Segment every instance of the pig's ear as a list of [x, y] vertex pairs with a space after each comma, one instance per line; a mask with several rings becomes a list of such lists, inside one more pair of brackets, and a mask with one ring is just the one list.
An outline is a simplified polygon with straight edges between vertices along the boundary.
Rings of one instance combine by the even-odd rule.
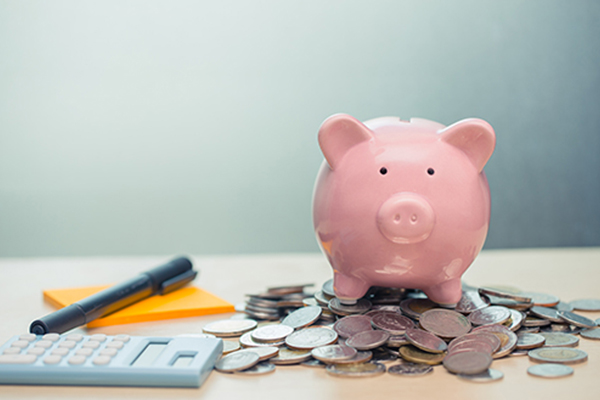
[[373, 138], [373, 133], [362, 123], [353, 117], [345, 114], [337, 114], [330, 117], [324, 121], [319, 130], [318, 139], [320, 147], [329, 165], [332, 169], [336, 169], [344, 155], [354, 146], [362, 142], [367, 141]]
[[493, 128], [487, 122], [480, 119], [464, 119], [449, 126], [439, 132], [441, 140], [463, 151], [475, 166], [480, 173], [494, 151], [496, 139]]

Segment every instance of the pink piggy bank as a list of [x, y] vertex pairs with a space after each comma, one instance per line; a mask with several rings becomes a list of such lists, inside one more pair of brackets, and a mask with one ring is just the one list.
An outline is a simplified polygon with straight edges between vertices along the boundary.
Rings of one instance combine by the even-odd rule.
[[363, 296], [371, 286], [421, 289], [434, 302], [447, 306], [454, 306], [462, 298], [461, 277], [482, 248], [488, 231], [490, 216], [490, 191], [483, 169], [495, 148], [495, 133], [488, 123], [479, 119], [465, 119], [447, 127], [425, 119], [412, 119], [408, 122], [395, 117], [378, 118], [362, 123], [349, 115], [337, 114], [327, 119], [320, 128], [318, 138], [325, 160], [318, 174], [313, 197], [313, 221], [318, 242], [334, 270], [334, 293], [343, 303], [351, 304]]

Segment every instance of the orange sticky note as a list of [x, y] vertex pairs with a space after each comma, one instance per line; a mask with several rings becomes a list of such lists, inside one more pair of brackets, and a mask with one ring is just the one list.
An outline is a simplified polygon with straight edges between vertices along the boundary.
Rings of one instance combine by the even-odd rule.
[[[235, 312], [234, 306], [218, 297], [202, 289], [192, 286], [188, 286], [164, 295], [155, 295], [140, 301], [102, 318], [97, 319], [87, 324], [89, 328], [95, 327], [142, 322], [188, 317], [222, 313]], [[83, 299], [111, 286], [111, 285], [65, 289], [47, 290], [43, 291], [44, 299], [56, 307], [61, 308]]]

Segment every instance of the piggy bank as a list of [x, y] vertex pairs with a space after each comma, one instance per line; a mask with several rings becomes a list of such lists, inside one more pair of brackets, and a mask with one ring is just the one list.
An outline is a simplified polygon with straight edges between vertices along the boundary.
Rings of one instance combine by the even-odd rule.
[[491, 205], [489, 187], [483, 168], [495, 148], [495, 133], [488, 123], [479, 119], [465, 119], [447, 127], [432, 121], [414, 118], [407, 121], [394, 117], [376, 118], [363, 123], [348, 115], [338, 114], [330, 117], [319, 127], [318, 140], [325, 159], [318, 174], [313, 195], [313, 222], [318, 243], [333, 269], [335, 294], [343, 303], [351, 304], [363, 296], [371, 286], [421, 289], [434, 302], [451, 307], [461, 299], [461, 276], [480, 252], [488, 231]]

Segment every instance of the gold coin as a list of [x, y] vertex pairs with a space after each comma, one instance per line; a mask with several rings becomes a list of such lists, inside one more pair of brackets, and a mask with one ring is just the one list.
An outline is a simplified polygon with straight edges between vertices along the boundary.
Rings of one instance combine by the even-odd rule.
[[435, 365], [440, 364], [443, 360], [447, 352], [441, 353], [431, 353], [425, 352], [411, 345], [410, 345], [400, 347], [399, 352], [401, 357], [406, 360], [411, 362], [428, 364], [429, 365]]

